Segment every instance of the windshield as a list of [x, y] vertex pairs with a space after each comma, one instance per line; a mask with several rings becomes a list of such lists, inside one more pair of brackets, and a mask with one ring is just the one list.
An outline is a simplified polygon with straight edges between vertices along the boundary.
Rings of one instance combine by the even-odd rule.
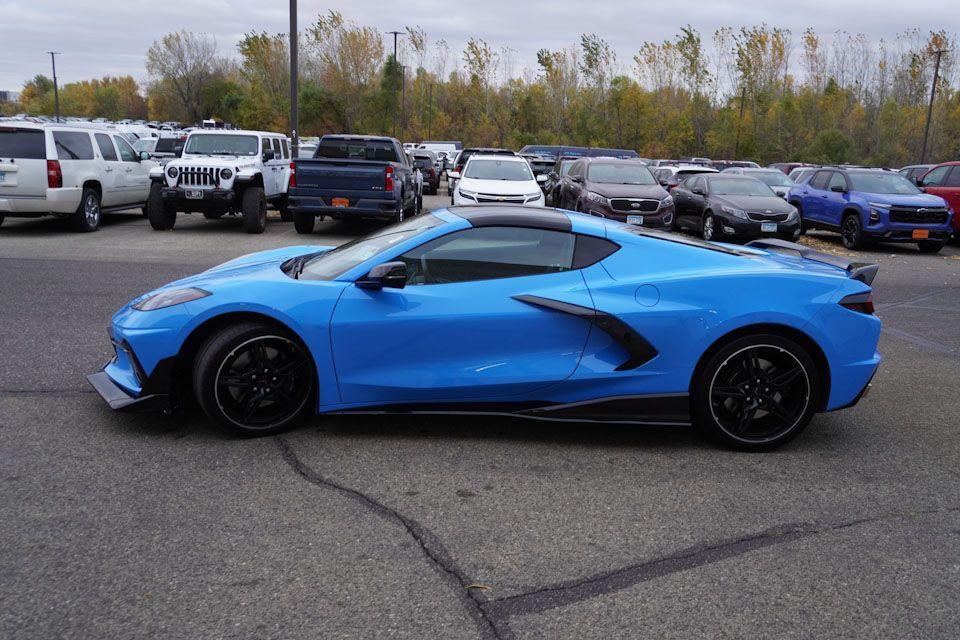
[[463, 177], [467, 178], [487, 180], [522, 181], [530, 181], [534, 179], [529, 166], [525, 161], [482, 159], [477, 158], [470, 161], [465, 169]]
[[710, 194], [715, 195], [763, 196], [775, 196], [768, 186], [756, 179], [716, 179], [710, 181]]
[[652, 185], [657, 184], [649, 170], [644, 166], [637, 164], [594, 163], [589, 166], [588, 173], [588, 180], [595, 183], [637, 185]]
[[748, 171], [744, 171], [744, 175], [756, 178], [762, 181], [769, 186], [783, 186], [788, 187], [794, 184], [786, 175], [779, 171], [758, 171], [752, 172]]
[[574, 162], [574, 160], [570, 160], [566, 161], [562, 161], [560, 168], [560, 176], [566, 176], [568, 173]]
[[140, 152], [146, 151], [149, 152], [153, 152], [157, 144], [157, 138], [144, 138], [136, 141], [133, 145], [135, 151]]
[[847, 174], [851, 181], [853, 190], [870, 193], [885, 194], [911, 195], [922, 193], [919, 189], [903, 176], [897, 173], [891, 173], [879, 172], [851, 172]]
[[333, 280], [359, 264], [398, 244], [427, 230], [442, 224], [442, 220], [431, 214], [424, 214], [410, 219], [400, 224], [391, 226], [366, 236], [341, 245], [310, 260], [304, 266], [299, 279], [322, 280]]
[[191, 154], [246, 156], [256, 156], [259, 151], [259, 142], [257, 136], [210, 134], [199, 134], [189, 136], [184, 153]]

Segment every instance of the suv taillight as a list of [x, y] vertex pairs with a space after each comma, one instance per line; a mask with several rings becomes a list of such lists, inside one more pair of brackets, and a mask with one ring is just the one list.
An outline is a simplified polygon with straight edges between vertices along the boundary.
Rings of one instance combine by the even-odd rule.
[[292, 188], [296, 187], [296, 170], [295, 163], [291, 161], [290, 166], [290, 174], [289, 179], [288, 188]]
[[394, 188], [394, 183], [393, 178], [394, 168], [391, 166], [387, 166], [385, 171], [385, 175], [384, 190], [388, 192], [392, 192]]
[[844, 307], [851, 310], [872, 315], [874, 312], [874, 306], [872, 298], [872, 292], [865, 292], [867, 293], [854, 294], [844, 297], [839, 304]]
[[62, 177], [62, 173], [59, 161], [57, 160], [47, 160], [47, 180], [48, 188], [61, 188], [63, 183]]

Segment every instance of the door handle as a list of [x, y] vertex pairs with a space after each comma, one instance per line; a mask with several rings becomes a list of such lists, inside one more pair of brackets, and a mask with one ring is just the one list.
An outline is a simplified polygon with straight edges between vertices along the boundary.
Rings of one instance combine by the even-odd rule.
[[110, 167], [108, 167], [103, 170], [106, 172], [112, 172], [114, 169]]
[[829, 197], [826, 195], [821, 195], [821, 198], [826, 199]]

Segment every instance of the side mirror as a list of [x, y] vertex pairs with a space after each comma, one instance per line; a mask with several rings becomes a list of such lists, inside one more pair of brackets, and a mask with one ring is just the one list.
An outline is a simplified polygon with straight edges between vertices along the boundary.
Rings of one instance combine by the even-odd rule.
[[448, 172], [448, 178], [453, 179], [459, 179], [461, 178], [461, 174], [459, 172], [455, 171], [450, 171], [452, 172]]
[[583, 177], [578, 175], [574, 176], [571, 176], [571, 180], [574, 182], [579, 183], [583, 183]]
[[379, 290], [385, 288], [394, 288], [401, 289], [405, 287], [408, 278], [405, 263], [398, 261], [394, 261], [381, 264], [373, 267], [367, 275], [359, 280], [355, 283], [358, 288], [370, 290]]
[[914, 181], [917, 187], [924, 187], [925, 185], [924, 186], [923, 176], [914, 176], [913, 182]]
[[273, 149], [264, 150], [262, 158], [264, 162], [272, 161], [275, 157], [275, 153]]
[[830, 188], [831, 192], [840, 193], [846, 193], [847, 191], [846, 187], [839, 185], [835, 185]]
[[536, 181], [539, 183], [545, 183], [547, 182], [549, 178], [548, 176], [544, 174], [539, 174], [541, 175], [536, 176]]
[[691, 192], [698, 195], [705, 195], [703, 189], [699, 187], [693, 187], [692, 189], [691, 187]]
[[150, 160], [151, 156], [151, 154], [147, 151], [141, 151], [139, 154], [139, 160], [141, 161]]

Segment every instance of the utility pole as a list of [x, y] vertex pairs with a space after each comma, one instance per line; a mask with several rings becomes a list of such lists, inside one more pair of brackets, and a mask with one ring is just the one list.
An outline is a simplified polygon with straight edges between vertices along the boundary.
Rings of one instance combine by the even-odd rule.
[[55, 118], [56, 122], [60, 123], [60, 113], [58, 91], [58, 82], [56, 73], [55, 56], [62, 52], [51, 51], [46, 52], [50, 55], [52, 64], [53, 81], [55, 102]]
[[298, 117], [298, 37], [297, 14], [297, 0], [290, 0], [290, 13], [289, 17], [290, 25], [290, 124], [292, 145], [291, 158], [298, 158], [299, 148]]
[[397, 123], [396, 94], [396, 77], [395, 70], [398, 63], [397, 56], [397, 37], [404, 32], [398, 31], [390, 31], [386, 33], [393, 35], [393, 64], [391, 67], [391, 85], [393, 96], [393, 101], [394, 107], [392, 116], [393, 124], [393, 137], [397, 137]]
[[401, 134], [404, 139], [406, 136], [407, 121], [406, 112], [405, 89], [406, 81], [405, 77], [406, 69], [406, 65], [401, 65], [402, 74], [401, 75]]
[[433, 88], [435, 83], [431, 82], [428, 87], [428, 113], [427, 140], [432, 139], [432, 98]]
[[928, 139], [935, 97], [942, 54], [947, 52], [947, 50], [938, 50], [934, 52], [936, 57], [931, 92], [924, 133], [923, 144], [920, 159], [920, 164], [925, 163], [928, 144]]

